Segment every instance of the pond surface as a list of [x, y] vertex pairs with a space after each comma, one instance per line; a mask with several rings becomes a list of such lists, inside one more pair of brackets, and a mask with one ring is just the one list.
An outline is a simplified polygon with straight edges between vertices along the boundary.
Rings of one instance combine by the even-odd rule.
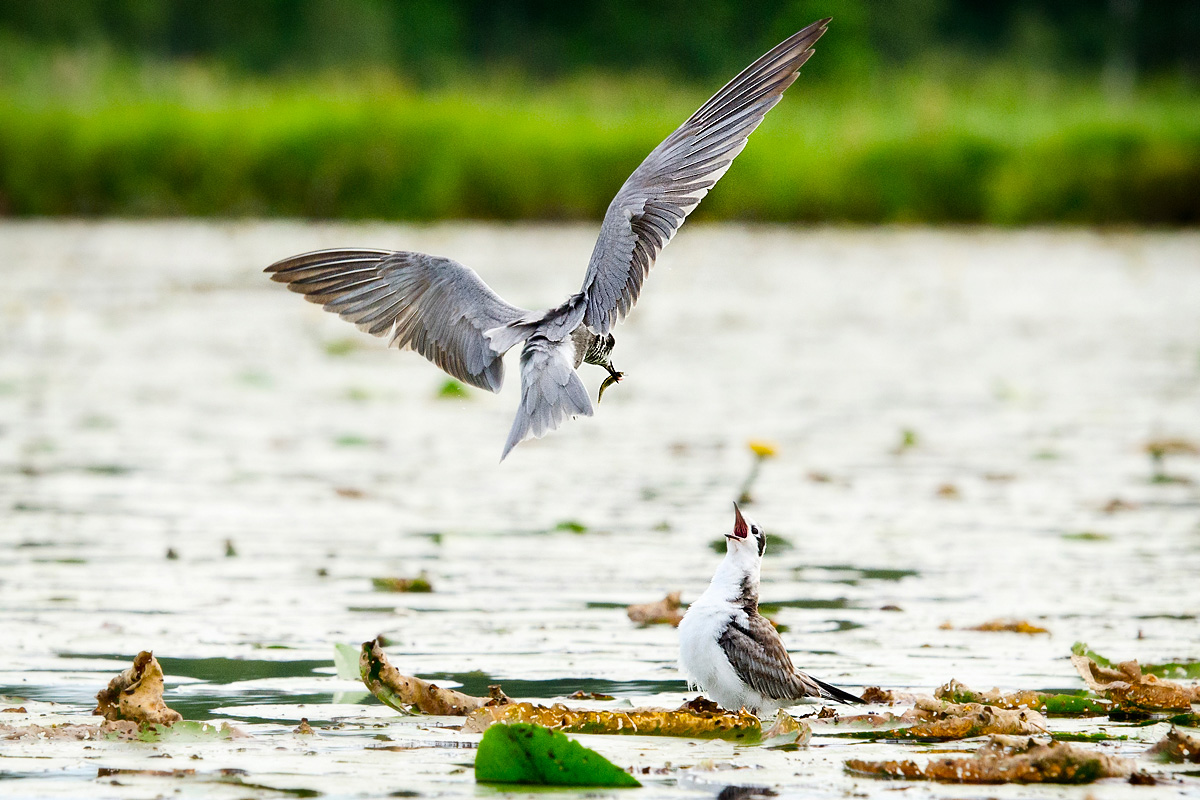
[[[1076, 640], [1113, 659], [1200, 660], [1200, 457], [1168, 456], [1158, 479], [1143, 446], [1152, 439], [1200, 440], [1200, 234], [802, 229], [688, 226], [662, 256], [632, 317], [616, 330], [615, 365], [627, 373], [595, 413], [498, 460], [518, 398], [515, 354], [503, 394], [441, 398], [445, 376], [415, 354], [396, 352], [264, 278], [261, 267], [294, 252], [344, 244], [438, 252], [473, 266], [510, 302], [544, 308], [577, 289], [595, 234], [587, 227], [25, 222], [0, 224], [0, 631], [0, 692], [29, 713], [0, 713], [0, 723], [86, 721], [96, 693], [142, 649], [154, 650], [168, 677], [167, 702], [190, 719], [233, 722], [248, 739], [159, 743], [0, 741], [0, 796], [158, 797], [504, 795], [472, 781], [472, 736], [454, 732], [454, 718], [401, 718], [333, 671], [333, 646], [385, 635], [398, 669], [480, 693], [498, 681], [513, 698], [556, 698], [580, 689], [615, 694], [617, 703], [675, 706], [688, 695], [675, 667], [675, 630], [630, 624], [623, 607], [682, 591], [685, 603], [701, 593], [721, 557], [708, 546], [731, 526], [731, 504], [753, 463], [747, 440], [771, 440], [779, 454], [764, 464], [746, 512], [785, 542], [767, 549], [762, 589], [798, 665], [839, 686], [931, 689], [953, 678], [978, 689], [1082, 689], [1068, 656]], [[929, 747], [815, 737], [809, 748], [785, 753], [712, 741], [579, 736], [620, 765], [655, 769], [638, 797], [713, 797], [724, 785], [767, 785], [788, 796], [1025, 797], [1200, 796], [1200, 779], [1179, 773], [1151, 789], [1110, 781], [1088, 788], [961, 787], [870, 781], [843, 774], [846, 758], [926, 758], [931, 751], [974, 749], [976, 741]], [[1134, 757], [1167, 729], [1109, 724], [1055, 719], [1055, 728], [1129, 734], [1100, 748]], [[429, 595], [375, 592], [370, 579], [424, 574], [435, 588]], [[1050, 631], [1036, 636], [963, 630], [999, 616], [1027, 620]], [[109, 769], [194, 770], [180, 775], [104, 774]], [[583, 368], [593, 394], [605, 373]], [[318, 735], [291, 733], [306, 716]]]

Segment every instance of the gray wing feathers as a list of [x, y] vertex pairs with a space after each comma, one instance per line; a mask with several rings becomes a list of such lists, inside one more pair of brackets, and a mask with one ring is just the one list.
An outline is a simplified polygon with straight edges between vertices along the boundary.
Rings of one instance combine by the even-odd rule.
[[588, 268], [582, 290], [587, 296], [586, 326], [598, 333], [607, 333], [615, 322], [625, 317], [638, 298], [644, 280], [660, 251], [673, 237], [686, 218], [724, 173], [744, 146], [749, 136], [796, 78], [800, 67], [812, 53], [811, 46], [826, 30], [828, 19], [812, 24], [772, 49], [732, 80], [650, 153], [623, 185], [608, 208]]
[[526, 342], [521, 355], [522, 397], [515, 419], [501, 457], [502, 461], [516, 445], [525, 439], [539, 437], [556, 428], [569, 416], [592, 416], [593, 410], [586, 389], [574, 369], [574, 346], [570, 337], [560, 341], [554, 341], [539, 333], [535, 333]]
[[414, 350], [456, 378], [497, 393], [503, 383], [503, 354], [484, 333], [527, 315], [527, 311], [508, 304], [491, 291], [474, 271], [450, 259], [410, 252], [339, 249], [304, 254], [280, 261], [266, 269], [272, 278], [373, 335], [390, 337], [389, 344], [398, 348]]
[[746, 627], [732, 623], [721, 636], [720, 643], [734, 670], [745, 683], [765, 697], [780, 700], [796, 700], [808, 696], [819, 697], [822, 693], [814, 680], [795, 668], [778, 634], [767, 620], [758, 614], [751, 614]]

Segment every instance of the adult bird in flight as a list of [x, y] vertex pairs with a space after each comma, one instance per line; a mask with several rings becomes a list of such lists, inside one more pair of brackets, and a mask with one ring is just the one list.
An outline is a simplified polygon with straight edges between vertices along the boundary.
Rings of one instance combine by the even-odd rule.
[[601, 366], [609, 372], [604, 387], [623, 376], [612, 367], [613, 326], [631, 311], [655, 258], [744, 147], [749, 136], [792, 83], [830, 21], [825, 18], [792, 35], [741, 72], [654, 149], [624, 183], [607, 209], [580, 291], [559, 306], [534, 312], [509, 304], [492, 291], [473, 270], [448, 258], [412, 252], [368, 249], [332, 249], [292, 256], [265, 268], [272, 278], [375, 336], [389, 336], [389, 345], [416, 351], [454, 377], [479, 388], [498, 392], [503, 384], [503, 355], [513, 346], [524, 341], [521, 357], [522, 398], [500, 460], [522, 441], [557, 428], [565, 418], [594, 413], [590, 400], [576, 370], [583, 361]]

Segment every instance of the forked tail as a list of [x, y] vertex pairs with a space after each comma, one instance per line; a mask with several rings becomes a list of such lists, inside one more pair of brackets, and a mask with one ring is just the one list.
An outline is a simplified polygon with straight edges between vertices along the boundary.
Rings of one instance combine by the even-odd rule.
[[811, 678], [819, 687], [823, 698], [849, 704], [862, 704], [865, 702], [862, 698], [849, 693], [832, 685], [815, 678]]
[[574, 369], [575, 352], [571, 337], [556, 341], [536, 332], [526, 340], [521, 356], [522, 398], [511, 430], [501, 457], [502, 461], [515, 445], [528, 438], [537, 438], [556, 428], [568, 417], [593, 415], [593, 409], [586, 389]]

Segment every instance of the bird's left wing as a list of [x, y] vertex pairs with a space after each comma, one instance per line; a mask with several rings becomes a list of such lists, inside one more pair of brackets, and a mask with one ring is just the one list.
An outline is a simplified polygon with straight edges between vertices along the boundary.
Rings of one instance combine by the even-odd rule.
[[720, 638], [719, 642], [735, 672], [746, 684], [767, 698], [796, 700], [805, 696], [821, 696], [821, 690], [815, 681], [795, 668], [777, 632], [765, 618], [757, 614], [751, 614], [745, 624], [736, 621], [730, 624]]
[[488, 331], [513, 322], [530, 313], [499, 298], [473, 270], [450, 259], [415, 252], [356, 249], [335, 249], [296, 255], [265, 268], [273, 279], [375, 336], [390, 336], [389, 345], [416, 351], [454, 377], [478, 387], [499, 393], [503, 380], [503, 352], [484, 334]]
[[606, 334], [617, 320], [623, 319], [638, 299], [643, 281], [661, 250], [671, 240], [684, 221], [745, 146], [748, 137], [797, 77], [799, 68], [811, 56], [813, 43], [827, 30], [828, 18], [810, 25], [773, 48], [733, 79], [651, 152], [620, 189], [607, 209], [582, 287], [588, 302], [584, 323], [596, 333]]

